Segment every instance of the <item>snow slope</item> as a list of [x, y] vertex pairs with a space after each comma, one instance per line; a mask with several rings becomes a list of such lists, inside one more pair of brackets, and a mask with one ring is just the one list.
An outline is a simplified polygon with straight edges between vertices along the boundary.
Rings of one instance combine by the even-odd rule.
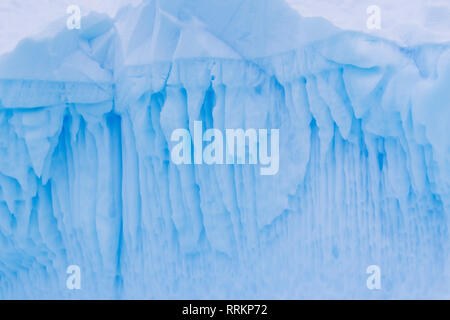
[[[287, 0], [285, 1], [305, 17], [323, 17], [342, 29], [358, 31], [374, 35], [395, 41], [403, 45], [417, 45], [426, 42], [442, 43], [443, 42], [450, 42], [450, 1], [446, 0], [344, 0], [337, 1], [332, 0]], [[368, 29], [366, 24], [369, 17], [373, 12], [372, 10], [366, 11], [372, 6], [376, 6], [379, 8], [381, 21], [380, 29]]]
[[[303, 18], [282, 0], [188, 0], [147, 1], [135, 6], [123, 6], [113, 19], [110, 14], [93, 12], [83, 17], [81, 30], [66, 30], [64, 18], [54, 23], [44, 33], [22, 40], [14, 49], [0, 57], [0, 298], [442, 298], [449, 297], [450, 140], [446, 126], [449, 119], [450, 46], [446, 44], [426, 44], [404, 47], [392, 41], [359, 32], [341, 30], [322, 18]], [[170, 134], [176, 128], [189, 128], [196, 119], [213, 128], [280, 128], [280, 168], [277, 176], [260, 176], [257, 165], [175, 166], [170, 160]], [[380, 265], [383, 289], [371, 291], [366, 286], [368, 265]], [[82, 272], [82, 290], [67, 290], [67, 266], [79, 265]]]

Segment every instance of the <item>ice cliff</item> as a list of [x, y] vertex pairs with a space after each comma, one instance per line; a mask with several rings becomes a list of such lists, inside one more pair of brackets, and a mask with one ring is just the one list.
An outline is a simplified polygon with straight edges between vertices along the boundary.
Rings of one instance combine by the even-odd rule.
[[[0, 298], [385, 298], [450, 298], [449, 218], [450, 206], [450, 44], [429, 44], [407, 47], [362, 33], [340, 30], [321, 18], [303, 18], [280, 0], [175, 0], [167, 1], [146, 1], [137, 7], [123, 7], [114, 19], [95, 13], [83, 17], [81, 30], [67, 30], [64, 21], [56, 21], [42, 36], [23, 40], [13, 51], [0, 56]], [[170, 134], [176, 128], [191, 128], [195, 120], [201, 120], [210, 128], [278, 128], [280, 132], [280, 167], [277, 176], [260, 176], [258, 166], [244, 165], [223, 166], [175, 165], [170, 161]], [[66, 267], [77, 264], [81, 271], [82, 290], [66, 289]], [[366, 267], [376, 264], [381, 268], [382, 290], [368, 291]]]

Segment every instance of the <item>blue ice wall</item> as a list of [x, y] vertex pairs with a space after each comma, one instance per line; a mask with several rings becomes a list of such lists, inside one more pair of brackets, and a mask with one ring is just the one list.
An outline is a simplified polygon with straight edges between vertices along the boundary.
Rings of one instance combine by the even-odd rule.
[[[66, 30], [64, 20], [43, 38], [23, 40], [13, 52], [0, 56], [0, 298], [60, 298], [64, 299], [105, 298], [235, 298], [293, 299], [298, 298], [450, 298], [450, 274], [449, 267], [450, 151], [450, 44], [429, 45], [407, 48], [365, 34], [341, 31], [322, 19], [303, 19], [279, 0], [147, 1], [137, 7], [124, 7], [114, 20], [96, 13], [83, 18], [81, 30]], [[280, 167], [277, 175], [261, 176], [257, 165], [174, 165], [170, 159], [172, 130], [191, 127], [197, 119], [215, 128], [276, 128], [280, 130]], [[81, 267], [81, 290], [69, 290], [66, 286], [68, 265]], [[366, 268], [377, 264], [381, 271], [381, 290], [368, 290]]]

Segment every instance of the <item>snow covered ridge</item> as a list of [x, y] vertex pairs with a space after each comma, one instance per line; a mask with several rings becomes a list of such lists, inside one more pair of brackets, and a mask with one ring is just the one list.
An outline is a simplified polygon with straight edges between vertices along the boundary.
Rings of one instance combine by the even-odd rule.
[[[450, 41], [450, 2], [446, 0], [345, 0], [338, 1], [331, 0], [286, 0], [286, 2], [306, 17], [321, 16], [344, 30], [353, 30], [372, 34], [387, 39], [393, 40], [403, 45], [416, 45], [426, 42], [441, 43]], [[377, 28], [370, 28], [371, 20], [373, 16], [377, 17], [378, 24]]]
[[[449, 268], [450, 144], [447, 125], [450, 118], [450, 45], [425, 44], [417, 47], [399, 47], [395, 43], [356, 32], [343, 32], [322, 19], [303, 19], [281, 1], [204, 0], [174, 1], [146, 1], [140, 7], [124, 7], [115, 19], [97, 13], [82, 18], [80, 29], [67, 30], [65, 20], [51, 27], [44, 38], [23, 40], [13, 52], [0, 56], [0, 298], [415, 298], [449, 298]], [[171, 137], [175, 129], [191, 130], [197, 121], [216, 130], [261, 128], [279, 130], [279, 169], [277, 175], [260, 175], [258, 165], [205, 165], [179, 166], [170, 161]], [[382, 290], [367, 290], [365, 270], [371, 265], [380, 265]], [[82, 275], [81, 290], [66, 289], [67, 266], [78, 265]]]

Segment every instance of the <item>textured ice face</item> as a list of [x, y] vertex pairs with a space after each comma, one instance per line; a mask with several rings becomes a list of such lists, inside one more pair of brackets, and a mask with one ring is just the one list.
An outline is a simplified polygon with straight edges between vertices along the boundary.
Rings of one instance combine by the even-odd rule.
[[[303, 18], [282, 1], [175, 0], [171, 1], [147, 1], [137, 6], [123, 7], [113, 19], [109, 14], [93, 13], [83, 17], [81, 30], [68, 30], [63, 18], [42, 35], [20, 42], [12, 52], [0, 56], [0, 298], [438, 298], [449, 297], [449, 269], [450, 143], [447, 126], [450, 115], [450, 46], [434, 44], [406, 47], [363, 33], [343, 31], [321, 18]], [[170, 158], [172, 132], [180, 128], [191, 131], [196, 122], [201, 120], [206, 129], [279, 129], [279, 169], [276, 175], [262, 176], [257, 165], [176, 165]], [[368, 267], [375, 265], [381, 270], [381, 290], [369, 290], [366, 284]], [[66, 270], [81, 273], [81, 282], [67, 278]]]

